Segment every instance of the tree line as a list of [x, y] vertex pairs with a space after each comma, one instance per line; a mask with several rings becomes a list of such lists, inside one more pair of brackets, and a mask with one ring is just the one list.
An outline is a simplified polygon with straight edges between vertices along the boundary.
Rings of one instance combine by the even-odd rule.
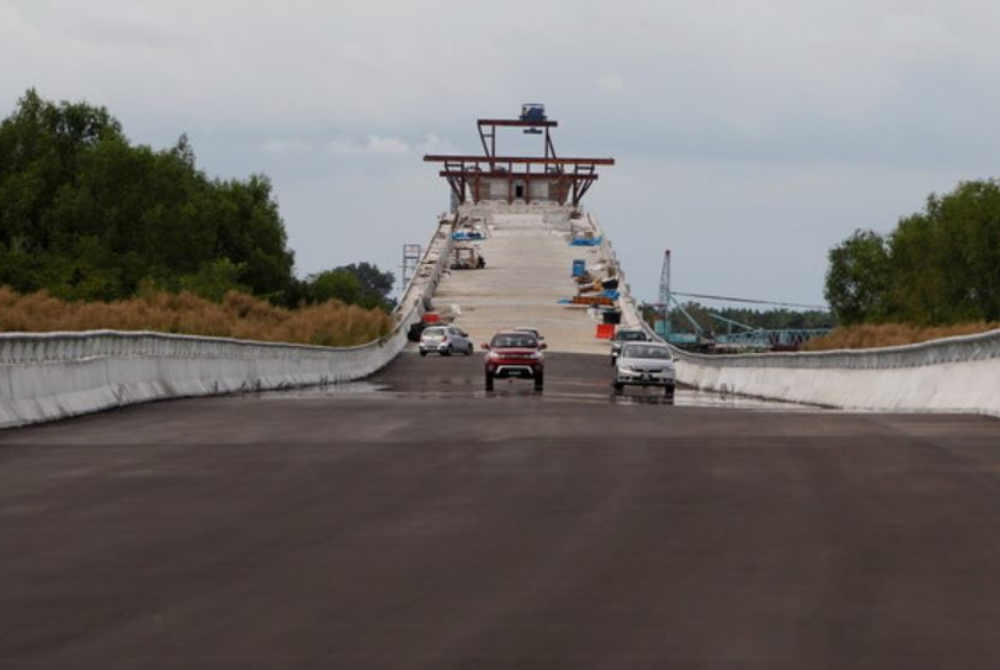
[[847, 239], [830, 250], [824, 295], [840, 320], [844, 325], [894, 322], [933, 326], [980, 321], [994, 322], [1000, 320], [1000, 183], [994, 179], [960, 183], [952, 192], [942, 196], [930, 195], [922, 211], [901, 219], [893, 232], [884, 235], [871, 230], [857, 230]]
[[23, 294], [44, 290], [57, 297], [70, 300], [109, 301], [128, 298], [147, 288], [176, 292], [185, 290], [217, 301], [233, 290], [252, 294], [287, 307], [336, 299], [359, 306], [389, 308], [394, 275], [367, 263], [350, 264], [300, 279], [294, 274], [294, 258], [268, 177], [260, 175], [228, 180], [210, 178], [196, 167], [194, 151], [185, 135], [165, 151], [129, 142], [119, 122], [104, 108], [81, 103], [47, 101], [31, 88], [18, 102], [14, 112], [0, 123], [0, 282]]

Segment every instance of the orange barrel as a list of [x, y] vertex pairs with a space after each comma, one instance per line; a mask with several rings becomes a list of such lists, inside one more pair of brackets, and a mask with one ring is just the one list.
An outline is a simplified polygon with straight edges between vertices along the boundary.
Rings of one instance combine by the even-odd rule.
[[615, 333], [615, 324], [609, 324], [601, 323], [596, 325], [596, 338], [608, 340], [612, 339]]

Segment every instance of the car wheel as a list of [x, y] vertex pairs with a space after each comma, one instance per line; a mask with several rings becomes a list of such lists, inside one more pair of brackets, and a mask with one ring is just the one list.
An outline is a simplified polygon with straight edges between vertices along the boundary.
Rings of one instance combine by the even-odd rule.
[[490, 374], [491, 373], [486, 373], [485, 382], [485, 391], [494, 391], [494, 375]]
[[674, 385], [669, 385], [665, 386], [665, 396], [668, 397], [673, 397], [675, 393], [675, 389]]
[[474, 346], [471, 342], [468, 345], [466, 352], [466, 355], [473, 355], [475, 351]]
[[428, 351], [421, 349], [420, 352], [419, 352], [421, 357], [426, 357]]
[[453, 352], [452, 346], [448, 344], [448, 347], [440, 352], [442, 356], [451, 356]]
[[621, 395], [623, 393], [624, 389], [624, 385], [617, 382], [613, 384], [614, 393], [617, 395]]
[[544, 375], [540, 373], [534, 377], [534, 387], [536, 391], [541, 391], [544, 387]]

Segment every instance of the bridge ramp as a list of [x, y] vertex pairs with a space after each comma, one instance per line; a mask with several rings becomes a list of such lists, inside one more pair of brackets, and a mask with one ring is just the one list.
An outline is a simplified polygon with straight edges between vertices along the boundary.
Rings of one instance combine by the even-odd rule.
[[552, 351], [603, 354], [609, 351], [608, 343], [595, 337], [597, 322], [585, 307], [560, 304], [558, 300], [570, 298], [578, 292], [572, 276], [573, 259], [585, 259], [589, 267], [602, 262], [599, 247], [571, 247], [569, 227], [553, 221], [541, 213], [492, 213], [485, 219], [488, 238], [478, 243], [487, 263], [482, 270], [453, 270], [446, 274], [435, 292], [434, 303], [438, 309], [453, 309], [458, 315], [454, 323], [472, 335], [477, 343], [485, 342], [498, 330], [527, 326], [539, 328]]

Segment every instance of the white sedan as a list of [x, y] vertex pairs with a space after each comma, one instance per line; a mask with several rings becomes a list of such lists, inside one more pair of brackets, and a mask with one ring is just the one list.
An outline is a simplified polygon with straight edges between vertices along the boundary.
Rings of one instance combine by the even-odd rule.
[[616, 361], [615, 374], [613, 385], [616, 393], [621, 393], [626, 385], [663, 387], [667, 395], [673, 395], [675, 388], [675, 370], [670, 349], [666, 344], [648, 342], [625, 342]]

